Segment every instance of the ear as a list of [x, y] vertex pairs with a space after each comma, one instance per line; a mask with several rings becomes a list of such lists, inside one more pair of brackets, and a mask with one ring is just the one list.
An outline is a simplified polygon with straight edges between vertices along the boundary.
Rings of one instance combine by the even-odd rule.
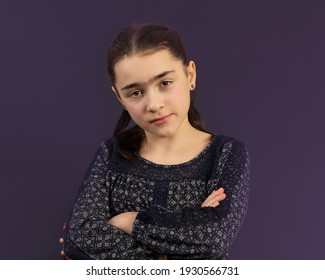
[[193, 60], [189, 61], [189, 62], [187, 66], [187, 73], [189, 84], [190, 87], [193, 83], [195, 86], [196, 82], [196, 66], [194, 61]]
[[114, 87], [116, 86], [112, 86], [111, 88], [112, 90], [115, 94], [115, 95], [121, 104], [124, 106], [120, 96], [116, 88]]

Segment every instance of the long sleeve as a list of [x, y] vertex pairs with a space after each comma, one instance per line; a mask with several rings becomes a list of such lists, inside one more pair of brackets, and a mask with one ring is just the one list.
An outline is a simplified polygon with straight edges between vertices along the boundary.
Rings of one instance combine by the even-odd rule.
[[64, 249], [66, 256], [70, 259], [133, 259], [150, 258], [152, 254], [146, 247], [135, 241], [131, 236], [112, 226], [108, 222], [112, 216], [109, 202], [110, 192], [110, 178], [107, 178], [107, 169], [110, 153], [105, 143], [103, 142], [97, 152], [87, 172], [82, 185], [67, 228], [65, 236]]
[[146, 246], [165, 254], [169, 255], [169, 258], [226, 258], [228, 250], [240, 228], [245, 216], [247, 209], [249, 185], [249, 156], [243, 144], [234, 140], [223, 145], [222, 151], [215, 168], [216, 176], [211, 178], [208, 183], [210, 191], [217, 188], [223, 187], [227, 196], [226, 200], [222, 201], [219, 207], [186, 207], [179, 211], [166, 211], [158, 207], [153, 206], [139, 213], [133, 227], [132, 237]]

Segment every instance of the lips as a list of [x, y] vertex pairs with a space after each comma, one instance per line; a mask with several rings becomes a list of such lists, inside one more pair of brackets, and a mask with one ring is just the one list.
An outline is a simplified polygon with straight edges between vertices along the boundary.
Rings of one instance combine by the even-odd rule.
[[162, 124], [168, 121], [169, 117], [173, 114], [168, 114], [170, 115], [161, 116], [163, 117], [156, 118], [150, 121], [150, 123], [158, 124]]

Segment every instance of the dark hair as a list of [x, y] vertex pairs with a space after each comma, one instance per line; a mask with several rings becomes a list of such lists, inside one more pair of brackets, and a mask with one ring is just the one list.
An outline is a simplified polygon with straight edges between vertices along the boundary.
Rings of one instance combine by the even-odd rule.
[[[107, 69], [113, 86], [115, 87], [116, 79], [114, 68], [116, 63], [125, 56], [143, 52], [153, 53], [160, 50], [168, 50], [173, 56], [181, 61], [184, 65], [187, 65], [187, 56], [179, 35], [176, 31], [164, 25], [150, 24], [133, 24], [121, 30], [120, 32], [108, 50], [107, 57]], [[124, 109], [115, 127], [113, 134], [117, 139], [119, 152], [122, 156], [132, 161], [140, 149], [145, 136], [144, 130], [137, 125], [130, 128], [127, 128], [131, 120], [129, 113]], [[202, 125], [199, 113], [194, 106], [193, 93], [191, 93], [190, 105], [188, 113], [189, 123], [198, 130], [205, 131]]]

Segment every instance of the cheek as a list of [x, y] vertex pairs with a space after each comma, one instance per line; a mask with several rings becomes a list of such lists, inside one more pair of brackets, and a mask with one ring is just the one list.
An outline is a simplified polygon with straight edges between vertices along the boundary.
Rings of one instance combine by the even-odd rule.
[[142, 109], [141, 108], [143, 107], [139, 106], [130, 105], [128, 106], [127, 106], [129, 114], [130, 114], [131, 118], [135, 121], [141, 119], [141, 118], [143, 115]]
[[190, 102], [190, 92], [189, 92], [187, 87], [185, 86], [181, 86], [183, 87], [179, 87], [175, 93], [174, 98], [174, 103], [178, 105], [180, 107], [188, 107]]

